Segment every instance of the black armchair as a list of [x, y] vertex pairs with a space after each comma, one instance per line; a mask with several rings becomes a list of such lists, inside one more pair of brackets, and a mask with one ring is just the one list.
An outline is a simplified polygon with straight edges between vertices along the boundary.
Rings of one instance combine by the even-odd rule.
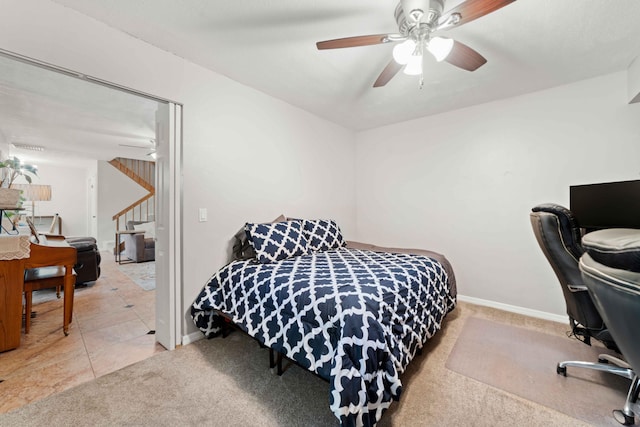
[[[544, 254], [551, 265], [561, 285], [571, 326], [572, 335], [590, 346], [592, 338], [601, 342], [608, 348], [620, 353], [617, 343], [609, 330], [595, 305], [581, 274], [579, 266], [579, 261], [585, 251], [581, 243], [582, 239], [580, 227], [576, 219], [568, 209], [556, 204], [543, 204], [533, 208], [530, 218], [535, 236]], [[629, 364], [620, 358], [609, 354], [599, 354], [598, 363], [582, 361], [563, 361], [557, 364], [557, 373], [566, 376], [567, 367], [577, 367], [597, 370], [615, 374], [626, 378], [633, 379], [635, 375]]]
[[581, 242], [581, 232], [577, 220], [569, 210], [559, 205], [553, 204], [542, 204], [533, 208], [530, 218], [534, 233], [539, 245], [554, 271], [560, 283], [564, 297], [573, 335], [590, 346], [591, 338], [602, 342], [606, 347], [617, 351], [616, 345], [595, 306], [582, 279], [578, 264], [580, 258], [584, 252]]
[[75, 247], [77, 251], [77, 263], [74, 268], [76, 275], [76, 284], [83, 284], [89, 282], [96, 281], [100, 276], [101, 270], [100, 266], [101, 260], [101, 256], [97, 246], [96, 238], [90, 237], [67, 237], [66, 240], [69, 245]]
[[[640, 372], [640, 342], [638, 338], [637, 327], [640, 323], [640, 230], [630, 229], [605, 229], [586, 234], [583, 242], [587, 252], [581, 257], [579, 266], [585, 283], [597, 308], [607, 324], [612, 335], [633, 372]], [[633, 374], [631, 386], [623, 409], [613, 411], [614, 418], [623, 425], [630, 425], [634, 423], [634, 409], [637, 409], [637, 402], [640, 389], [640, 382], [637, 375]]]

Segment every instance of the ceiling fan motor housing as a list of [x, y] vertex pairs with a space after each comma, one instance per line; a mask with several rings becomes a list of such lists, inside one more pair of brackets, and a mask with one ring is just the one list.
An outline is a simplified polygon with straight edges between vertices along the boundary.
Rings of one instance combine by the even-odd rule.
[[516, 0], [463, 0], [444, 13], [444, 0], [399, 0], [394, 14], [400, 34], [376, 34], [342, 38], [316, 42], [318, 50], [343, 48], [390, 43], [399, 43], [393, 47], [393, 57], [375, 81], [373, 87], [385, 86], [403, 67], [405, 74], [420, 75], [422, 85], [422, 65], [425, 52], [430, 52], [438, 62], [444, 61], [463, 70], [474, 71], [487, 62], [485, 58], [469, 46], [449, 38], [433, 36], [437, 31], [465, 24], [497, 10], [514, 2]]
[[395, 17], [400, 33], [408, 36], [413, 29], [421, 24], [426, 24], [429, 28], [433, 29], [442, 14], [444, 7], [444, 0], [401, 0], [397, 6], [395, 12]]

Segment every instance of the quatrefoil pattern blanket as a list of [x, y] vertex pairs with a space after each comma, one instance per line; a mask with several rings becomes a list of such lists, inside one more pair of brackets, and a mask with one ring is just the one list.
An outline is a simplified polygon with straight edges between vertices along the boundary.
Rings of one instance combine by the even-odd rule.
[[402, 388], [399, 376], [423, 344], [439, 330], [446, 314], [455, 307], [456, 299], [450, 292], [448, 276], [442, 265], [432, 258], [417, 255], [385, 253], [342, 248], [335, 250], [314, 253], [265, 264], [250, 260], [232, 262], [213, 275], [192, 305], [191, 314], [196, 325], [207, 337], [215, 335], [221, 331], [222, 313], [259, 342], [282, 353], [302, 366], [328, 380], [330, 385], [330, 407], [343, 426], [374, 426], [393, 400], [399, 399]]

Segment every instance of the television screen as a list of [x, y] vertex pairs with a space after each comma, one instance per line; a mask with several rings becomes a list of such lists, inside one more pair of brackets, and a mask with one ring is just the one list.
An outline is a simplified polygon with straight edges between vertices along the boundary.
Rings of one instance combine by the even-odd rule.
[[576, 217], [581, 227], [589, 229], [614, 228], [640, 228], [640, 180], [570, 186], [570, 209]]

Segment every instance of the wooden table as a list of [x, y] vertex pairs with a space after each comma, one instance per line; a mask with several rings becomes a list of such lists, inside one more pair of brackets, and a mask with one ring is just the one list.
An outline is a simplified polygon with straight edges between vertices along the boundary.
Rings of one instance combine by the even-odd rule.
[[18, 347], [20, 343], [21, 328], [22, 320], [22, 292], [24, 269], [24, 260], [22, 259], [0, 261], [0, 352], [10, 350]]
[[20, 340], [22, 317], [22, 295], [24, 275], [24, 260], [30, 256], [29, 234], [21, 234], [9, 235], [0, 232], [0, 352], [10, 350], [19, 346]]
[[[77, 260], [77, 251], [62, 239], [58, 240], [44, 240], [39, 244], [29, 243], [29, 236], [22, 233], [18, 235], [0, 235], [0, 239], [20, 239], [20, 244], [23, 250], [16, 254], [0, 251], [0, 257], [7, 253], [0, 262], [0, 352], [15, 349], [20, 345], [20, 340], [22, 324], [22, 300], [24, 284], [24, 270], [28, 268], [35, 268], [60, 265], [65, 267], [64, 288], [65, 295], [63, 321], [63, 329], [66, 335], [72, 318], [74, 285], [73, 268]], [[0, 241], [0, 249], [8, 243]], [[27, 243], [24, 249], [25, 238]], [[13, 256], [11, 260], [7, 258]]]

